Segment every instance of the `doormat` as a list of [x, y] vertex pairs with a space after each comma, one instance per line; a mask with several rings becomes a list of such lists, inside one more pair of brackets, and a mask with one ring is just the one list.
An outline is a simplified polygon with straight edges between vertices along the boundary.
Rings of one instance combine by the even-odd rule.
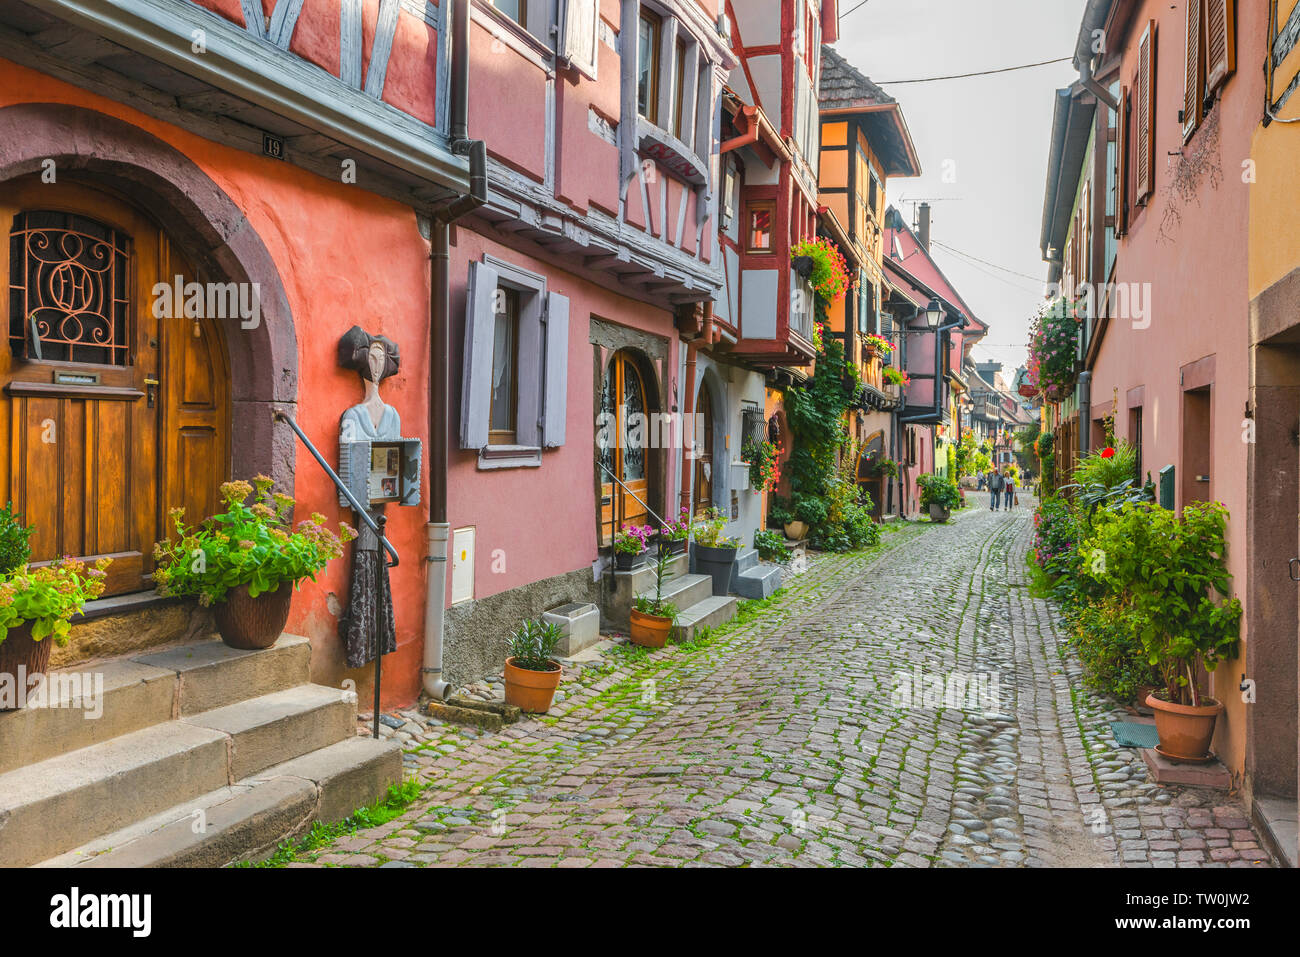
[[1142, 748], [1154, 748], [1158, 743], [1158, 735], [1154, 724], [1115, 721], [1110, 723], [1111, 730], [1118, 744], [1123, 747]]

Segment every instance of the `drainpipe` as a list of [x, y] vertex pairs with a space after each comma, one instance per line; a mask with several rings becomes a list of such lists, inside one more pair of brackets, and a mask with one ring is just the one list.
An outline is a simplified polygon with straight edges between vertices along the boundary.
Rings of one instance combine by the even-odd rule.
[[1092, 63], [1094, 39], [1096, 32], [1103, 29], [1112, 4], [1112, 0], [1087, 0], [1077, 40], [1073, 64], [1079, 73], [1081, 85], [1095, 96], [1111, 110], [1118, 113], [1119, 105], [1109, 92], [1094, 79], [1092, 73]]
[[450, 264], [450, 224], [487, 202], [486, 143], [468, 139], [469, 37], [469, 2], [464, 0], [453, 5], [453, 60], [454, 68], [450, 131], [452, 152], [470, 157], [470, 192], [434, 211], [431, 236], [429, 445], [430, 491], [429, 518], [426, 528], [428, 573], [426, 585], [426, 614], [424, 630], [424, 658], [421, 672], [423, 689], [436, 701], [446, 700], [452, 687], [442, 678], [449, 528], [447, 506], [447, 480], [449, 460], [449, 411], [451, 407]]

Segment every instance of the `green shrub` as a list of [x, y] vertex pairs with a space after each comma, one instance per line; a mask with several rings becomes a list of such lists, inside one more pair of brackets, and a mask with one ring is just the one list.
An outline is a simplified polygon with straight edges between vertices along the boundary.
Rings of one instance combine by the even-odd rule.
[[765, 561], [786, 562], [792, 557], [792, 550], [788, 547], [783, 533], [775, 530], [756, 530], [753, 543], [761, 559]]
[[12, 512], [12, 502], [8, 502], [0, 512], [0, 574], [9, 573], [26, 564], [30, 556], [29, 540], [34, 532], [34, 526], [24, 526], [21, 521], [22, 516]]
[[1084, 681], [1088, 687], [1126, 702], [1135, 701], [1139, 687], [1159, 687], [1162, 683], [1160, 673], [1149, 664], [1141, 641], [1132, 633], [1115, 600], [1103, 600], [1080, 604], [1068, 617], [1072, 632], [1070, 640], [1076, 649], [1084, 669]]
[[923, 475], [918, 478], [918, 486], [921, 492], [920, 503], [921, 508], [926, 509], [931, 505], [936, 505], [950, 510], [958, 508], [961, 503], [960, 493], [955, 483], [942, 476], [935, 474]]

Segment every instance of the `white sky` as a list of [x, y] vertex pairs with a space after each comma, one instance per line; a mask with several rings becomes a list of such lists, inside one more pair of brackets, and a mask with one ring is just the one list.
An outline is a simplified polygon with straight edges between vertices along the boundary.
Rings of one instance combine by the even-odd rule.
[[[886, 197], [913, 223], [914, 199], [943, 200], [932, 204], [932, 239], [974, 257], [1024, 275], [1016, 276], [934, 246], [932, 255], [965, 300], [990, 330], [975, 356], [1004, 362], [1008, 377], [1025, 359], [1029, 319], [1040, 302], [1046, 271], [1039, 244], [1054, 91], [1078, 79], [1069, 62], [992, 76], [931, 83], [893, 85], [883, 82], [973, 72], [1043, 61], [1072, 55], [1085, 0], [872, 0], [846, 16], [860, 0], [840, 0], [841, 36], [834, 49], [900, 102], [920, 158], [923, 176], [889, 180]], [[944, 182], [945, 163], [955, 174], [955, 182]]]

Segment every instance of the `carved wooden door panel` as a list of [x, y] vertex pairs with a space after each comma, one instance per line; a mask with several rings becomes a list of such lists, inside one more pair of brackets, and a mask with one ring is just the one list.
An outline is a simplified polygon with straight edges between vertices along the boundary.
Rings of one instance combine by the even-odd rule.
[[[9, 277], [9, 294], [4, 300], [7, 348], [0, 350], [0, 473], [0, 492], [37, 528], [32, 540], [32, 563], [67, 556], [112, 558], [105, 595], [150, 588], [153, 543], [166, 533], [167, 508], [173, 504], [193, 505], [192, 519], [213, 505], [215, 492], [199, 494], [199, 485], [215, 487], [226, 475], [227, 381], [221, 331], [204, 317], [193, 319], [171, 319], [168, 309], [155, 309], [155, 284], [194, 277], [189, 264], [175, 254], [165, 235], [143, 212], [105, 191], [73, 183], [45, 184], [30, 177], [0, 186], [0, 271]], [[195, 444], [203, 447], [203, 454], [186, 454]]]

